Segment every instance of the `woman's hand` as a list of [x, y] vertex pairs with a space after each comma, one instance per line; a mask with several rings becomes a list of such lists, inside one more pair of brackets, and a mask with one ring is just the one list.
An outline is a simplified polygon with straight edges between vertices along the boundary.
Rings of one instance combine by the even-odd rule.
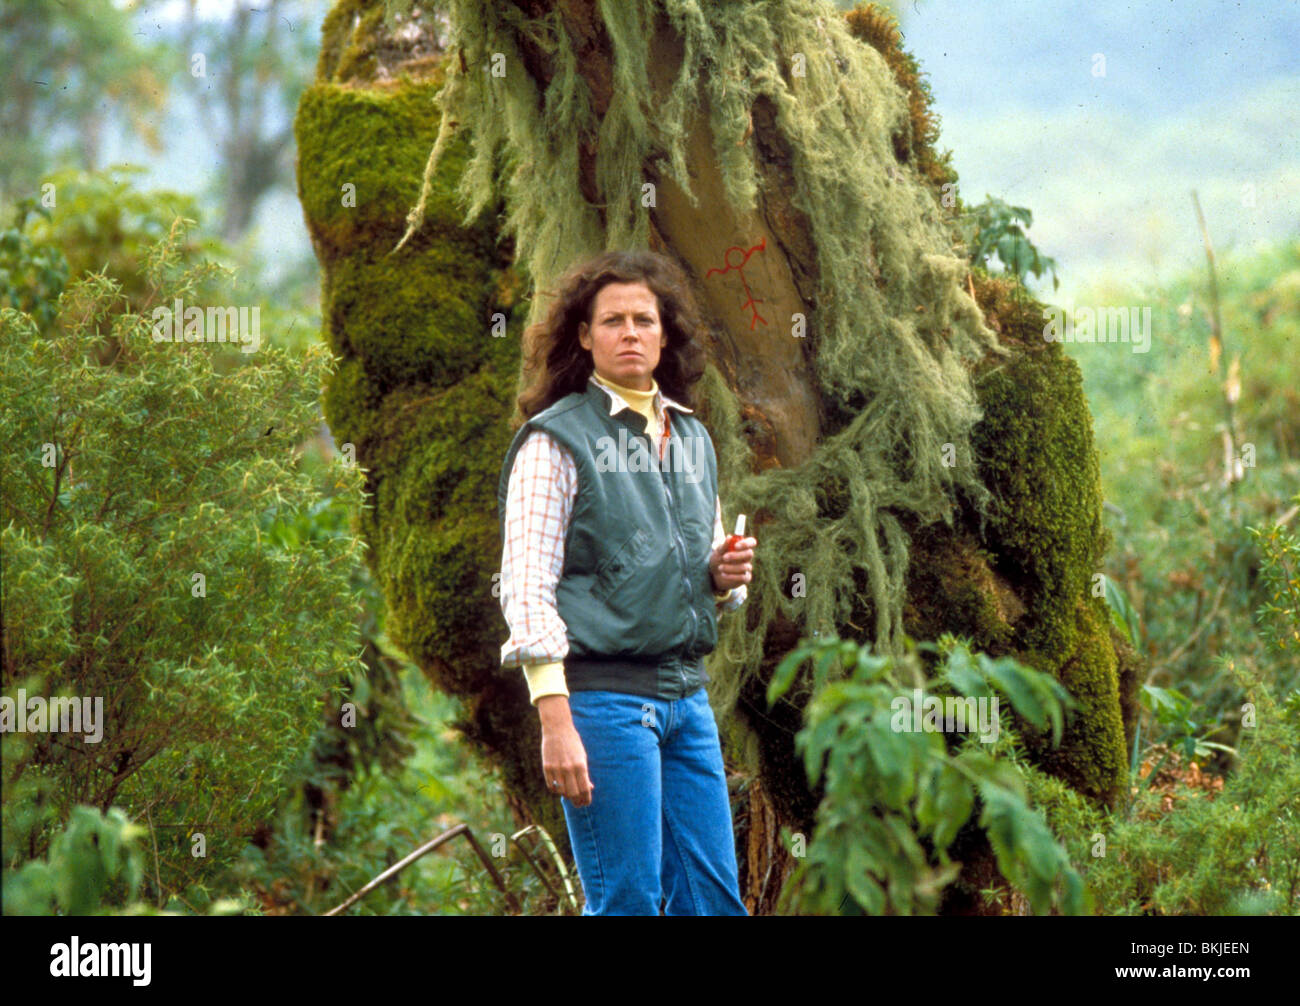
[[750, 582], [752, 578], [752, 559], [757, 540], [749, 536], [740, 540], [731, 551], [725, 553], [725, 539], [710, 553], [709, 566], [715, 591], [719, 593]]
[[[561, 695], [547, 695], [538, 699], [537, 704], [541, 721], [542, 739], [542, 761], [547, 787], [550, 792], [567, 797], [576, 807], [590, 805], [594, 787], [588, 775], [586, 753], [580, 737], [573, 724], [567, 696]], [[559, 787], [554, 786], [552, 781], [559, 782]]]

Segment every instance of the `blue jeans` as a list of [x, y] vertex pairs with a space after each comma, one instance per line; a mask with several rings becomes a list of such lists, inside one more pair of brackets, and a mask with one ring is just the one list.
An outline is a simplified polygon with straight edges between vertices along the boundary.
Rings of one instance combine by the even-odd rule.
[[612, 691], [573, 691], [568, 698], [573, 721], [587, 754], [589, 775], [594, 788], [590, 805], [581, 808], [562, 798], [567, 827], [586, 901], [583, 915], [659, 915], [661, 899], [666, 899], [664, 915], [749, 915], [740, 898], [731, 814], [716, 721], [704, 687], [687, 697], [671, 701]]

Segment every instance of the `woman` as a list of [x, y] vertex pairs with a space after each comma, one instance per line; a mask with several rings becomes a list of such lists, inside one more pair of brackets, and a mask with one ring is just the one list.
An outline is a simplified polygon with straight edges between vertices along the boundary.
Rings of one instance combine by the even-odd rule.
[[500, 600], [512, 634], [502, 648], [502, 666], [522, 665], [541, 723], [543, 768], [548, 785], [561, 801], [586, 900], [585, 915], [659, 915], [662, 896], [666, 915], [748, 915], [739, 895], [732, 823], [716, 721], [708, 702], [703, 657], [716, 647], [718, 610], [732, 610], [744, 602], [756, 541], [747, 537], [725, 553], [716, 459], [710, 435], [690, 409], [690, 386], [701, 377], [700, 322], [685, 274], [670, 260], [651, 252], [608, 252], [570, 270], [546, 319], [527, 334], [528, 372], [536, 376], [517, 402], [522, 419], [503, 463], [497, 494], [504, 542]]

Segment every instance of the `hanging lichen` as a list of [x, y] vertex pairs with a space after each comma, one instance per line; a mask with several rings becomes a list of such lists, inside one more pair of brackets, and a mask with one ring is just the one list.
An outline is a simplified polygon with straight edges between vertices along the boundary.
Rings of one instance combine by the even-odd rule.
[[[1115, 718], [1104, 622], [1080, 606], [1080, 577], [1094, 557], [1098, 497], [1086, 404], [1078, 393], [1017, 394], [1021, 379], [1059, 389], [1072, 362], [1049, 350], [1018, 361], [1034, 331], [1033, 304], [1014, 317], [1000, 287], [974, 274], [982, 314], [967, 294], [963, 252], [949, 245], [943, 187], [956, 177], [933, 151], [928, 95], [885, 14], [867, 7], [846, 16], [812, 3], [729, 4], [624, 2], [598, 9], [573, 3], [531, 22], [510, 5], [462, 4], [451, 12], [458, 33], [445, 55], [429, 48], [430, 33], [387, 29], [378, 0], [338, 0], [325, 22], [318, 82], [304, 94], [298, 117], [300, 192], [324, 275], [322, 312], [327, 339], [343, 359], [326, 392], [325, 411], [337, 439], [354, 443], [375, 498], [362, 523], [389, 610], [388, 631], [443, 691], [471, 699], [466, 732], [485, 748], [502, 752], [508, 793], [525, 795], [531, 815], [564, 832], [538, 774], [534, 716], [522, 694], [522, 675], [499, 675], [498, 652], [506, 630], [491, 585], [500, 560], [493, 497], [518, 375], [522, 326], [560, 269], [605, 247], [645, 245], [647, 231], [675, 254], [691, 253], [730, 206], [750, 211], [756, 199], [793, 228], [764, 254], [798, 257], [797, 294], [807, 306], [809, 351], [796, 358], [824, 414], [807, 453], [783, 468], [774, 463], [729, 359], [718, 358], [697, 390], [698, 410], [715, 439], [725, 514], [747, 513], [762, 545], [747, 605], [721, 617], [709, 691], [732, 753], [756, 770], [762, 749], [764, 792], [785, 824], [805, 802], [798, 760], [784, 759], [800, 710], [777, 708], [756, 717], [726, 715], [744, 688], [749, 712], [761, 704], [762, 674], [792, 633], [833, 629], [896, 647], [901, 631], [964, 631], [1060, 675], [1091, 707], [1050, 767], [1093, 798], [1111, 793], [1124, 765], [1123, 728]], [[666, 209], [641, 206], [645, 178], [696, 190], [700, 229], [665, 238]], [[1022, 433], [1021, 412], [1050, 425], [1052, 451]], [[982, 319], [1016, 352], [1014, 366], [993, 369], [992, 338]], [[615, 70], [605, 94], [591, 88], [593, 63]], [[496, 52], [517, 70], [524, 57], [531, 73], [489, 74]], [[487, 334], [497, 314], [509, 321], [503, 339]], [[672, 211], [690, 217], [689, 197], [681, 193]], [[590, 51], [599, 27], [612, 50]], [[355, 207], [339, 199], [347, 185], [356, 189]], [[787, 70], [800, 53], [808, 76]], [[673, 61], [660, 48], [671, 27]], [[530, 273], [521, 288], [511, 260]], [[496, 241], [502, 220], [514, 242]], [[599, 13], [600, 25], [571, 20]]]
[[[753, 207], [759, 182], [746, 132], [754, 102], [767, 98], [793, 158], [794, 202], [807, 215], [821, 275], [813, 328], [817, 382], [837, 427], [798, 468], [750, 474], [731, 393], [715, 373], [708, 384], [706, 409], [720, 458], [725, 510], [754, 514], [764, 543], [745, 619], [726, 619], [712, 669], [719, 706], [730, 706], [743, 674], [759, 669], [767, 624], [778, 610], [808, 631], [842, 626], [862, 601], [856, 586], [865, 581], [874, 622], [863, 630], [885, 648], [899, 647], [909, 549], [898, 515], [950, 523], [959, 493], [981, 509], [987, 500], [969, 445], [970, 430], [980, 416], [968, 367], [997, 346], [962, 284], [967, 271], [936, 198], [932, 178], [899, 161], [891, 137], [914, 135], [908, 97], [879, 51], [863, 42], [824, 4], [801, 0], [754, 4], [718, 4], [689, 0], [630, 0], [598, 6], [612, 49], [609, 105], [598, 123], [569, 36], [554, 9], [535, 21], [513, 6], [453, 1], [449, 77], [438, 97], [443, 120], [425, 175], [430, 178], [455, 123], [470, 130], [471, 155], [460, 182], [470, 222], [499, 195], [498, 170], [504, 172], [506, 226], [537, 289], [544, 289], [572, 261], [608, 248], [646, 245], [651, 214], [640, 198], [651, 157], [692, 197], [685, 148], [690, 114], [697, 100], [706, 108], [728, 201], [739, 211]], [[680, 38], [683, 58], [668, 94], [653, 94], [646, 73], [656, 18], [666, 17]], [[599, 206], [584, 198], [578, 181], [582, 143], [594, 137]], [[492, 69], [523, 66], [522, 39], [541, 49], [553, 72], [543, 92], [533, 74]], [[408, 218], [408, 237], [419, 229], [424, 195]]]

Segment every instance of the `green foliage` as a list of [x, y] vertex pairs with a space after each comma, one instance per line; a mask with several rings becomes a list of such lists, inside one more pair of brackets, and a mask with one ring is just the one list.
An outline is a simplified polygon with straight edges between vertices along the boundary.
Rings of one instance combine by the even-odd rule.
[[[1102, 484], [1107, 501], [1106, 524], [1115, 544], [1104, 560], [1106, 574], [1124, 589], [1143, 625], [1141, 652], [1150, 684], [1173, 688], [1190, 700], [1206, 727], [1225, 726], [1217, 741], [1238, 747], [1241, 695], [1226, 659], [1259, 672], [1278, 696], [1300, 686], [1300, 661], [1295, 660], [1297, 611], [1293, 513], [1300, 470], [1300, 354], [1300, 241], [1291, 241], [1250, 255], [1220, 255], [1218, 265], [1223, 342], [1216, 361], [1207, 309], [1206, 274], [1200, 266], [1156, 288], [1122, 284], [1102, 285], [1078, 293], [1075, 302], [1096, 305], [1145, 305], [1151, 308], [1151, 351], [1136, 354], [1125, 344], [1070, 344], [1069, 351], [1079, 362], [1095, 420], [1097, 441], [1106, 445]], [[1234, 359], [1239, 359], [1235, 413], [1237, 451], [1250, 444], [1255, 467], [1243, 467], [1244, 480], [1231, 486], [1224, 485], [1225, 379]], [[1230, 763], [1222, 756], [1211, 763], [1221, 771]], [[1150, 741], [1165, 741], [1158, 725]]]
[[825, 794], [817, 811], [817, 829], [786, 890], [797, 910], [834, 913], [851, 901], [851, 910], [875, 914], [919, 914], [935, 912], [944, 888], [957, 877], [961, 865], [949, 859], [948, 848], [979, 805], [978, 827], [987, 835], [1003, 877], [1027, 897], [1035, 913], [1080, 914], [1088, 909], [1083, 883], [1041, 816], [1028, 806], [1023, 778], [1012, 763], [983, 750], [973, 735], [949, 740], [942, 732], [914, 730], [907, 708], [915, 689], [975, 700], [1006, 699], [1020, 716], [1059, 739], [1065, 711], [1075, 704], [1057, 680], [1009, 659], [970, 653], [963, 642], [940, 641], [947, 654], [935, 682], [925, 681], [916, 652], [901, 658], [871, 653], [870, 648], [833, 636], [801, 641], [777, 666], [767, 693], [770, 703], [791, 690], [800, 667], [811, 660], [811, 698], [795, 746], [803, 755], [810, 785], [825, 777]]
[[[499, 768], [482, 759], [454, 726], [464, 710], [460, 701], [432, 689], [415, 666], [406, 661], [401, 672], [401, 700], [415, 715], [413, 755], [394, 772], [380, 772], [373, 766], [359, 765], [349, 786], [326, 808], [311, 808], [299, 792], [281, 808], [267, 846], [248, 845], [236, 870], [245, 887], [256, 892], [268, 914], [323, 914], [416, 847], [457, 823], [466, 823], [488, 848], [514, 831], [514, 817], [504, 798]], [[462, 837], [411, 865], [348, 909], [348, 915], [498, 915], [506, 910], [502, 895]], [[541, 914], [552, 908], [547, 893], [510, 843], [509, 855], [494, 860], [508, 887], [524, 904], [524, 914]], [[316, 821], [325, 812], [333, 826], [325, 842], [318, 841]]]
[[[1292, 691], [1282, 703], [1274, 702], [1263, 679], [1238, 666], [1234, 677], [1246, 688], [1257, 711], [1257, 726], [1242, 730], [1239, 762], [1219, 793], [1179, 786], [1170, 809], [1161, 803], [1170, 798], [1141, 787], [1129, 817], [1114, 817], [1105, 822], [1106, 852], [1101, 857], [1078, 848], [1079, 861], [1088, 863], [1086, 879], [1106, 914], [1205, 915], [1242, 914], [1300, 914], [1300, 692]], [[1067, 822], [1058, 833], [1072, 840], [1072, 852], [1084, 831]]]
[[[1131, 799], [1126, 808], [1105, 814], [1032, 766], [1022, 766], [1036, 805], [1043, 808], [1054, 834], [1069, 848], [1072, 861], [1083, 865], [1086, 881], [1102, 913], [1159, 915], [1300, 914], [1300, 690], [1293, 689], [1278, 702], [1265, 674], [1246, 661], [1219, 657], [1238, 689], [1240, 740], [1236, 750], [1203, 741], [1205, 716], [1188, 697], [1174, 689], [1147, 688], [1144, 704], [1161, 723], [1165, 737], [1186, 756], [1202, 758], [1216, 750], [1235, 755], [1236, 764], [1221, 788], [1188, 785], [1185, 773], [1171, 791], [1151, 786], [1165, 762], [1179, 756], [1170, 750], [1141, 778], [1138, 772], [1139, 752], [1150, 753], [1135, 736]], [[1264, 580], [1277, 583], [1279, 554], [1270, 554], [1263, 571]], [[1257, 616], [1261, 623], [1274, 614], [1263, 607]]]
[[[409, 714], [395, 670], [400, 662], [380, 655], [382, 599], [364, 564], [359, 562], [352, 569], [348, 585], [361, 598], [364, 613], [359, 626], [363, 640], [361, 663], [339, 675], [338, 684], [343, 690], [340, 700], [355, 707], [356, 717], [344, 725], [340, 706], [326, 703], [323, 720], [311, 748], [287, 785], [307, 787], [318, 800], [323, 790], [345, 790], [361, 767], [376, 764], [388, 772], [397, 772], [413, 751], [409, 736], [417, 721]], [[355, 510], [342, 495], [327, 496], [304, 511], [276, 515], [264, 514], [261, 526], [268, 542], [288, 550], [308, 544], [319, 547], [329, 540], [340, 544], [352, 540]], [[337, 458], [313, 473], [318, 486], [333, 487], [333, 478], [336, 474]]]
[[[349, 581], [362, 547], [350, 533], [309, 540], [293, 533], [297, 516], [320, 502], [313, 481], [298, 465], [295, 452], [319, 424], [315, 401], [331, 361], [323, 346], [295, 358], [267, 344], [251, 357], [216, 344], [153, 342], [148, 306], [198, 300], [213, 271], [207, 263], [192, 263], [179, 220], [165, 239], [148, 249], [131, 298], [106, 274], [78, 275], [62, 294], [48, 333], [20, 311], [0, 309], [0, 430], [4, 434], [6, 477], [0, 489], [0, 541], [4, 550], [5, 689], [102, 698], [104, 735], [98, 744], [52, 734], [3, 735], [5, 866], [39, 856], [74, 805], [119, 806], [151, 831], [153, 897], [219, 881], [253, 829], [270, 816], [285, 776], [312, 742], [323, 700], [358, 663], [358, 597]], [[335, 476], [337, 504], [353, 509], [360, 504], [360, 472], [340, 468]], [[206, 841], [206, 857], [191, 855], [200, 832]]]
[[1134, 648], [1141, 647], [1141, 618], [1133, 607], [1124, 591], [1114, 579], [1103, 574], [1099, 574], [1102, 578], [1105, 601], [1110, 612], [1111, 622], [1115, 627]]
[[69, 273], [68, 262], [61, 250], [51, 245], [37, 246], [25, 231], [27, 218], [31, 213], [49, 218], [49, 211], [30, 200], [23, 200], [16, 211], [16, 226], [0, 229], [0, 307], [9, 307], [32, 316], [41, 328], [49, 327], [56, 314], [58, 297], [66, 285]]
[[[1215, 731], [1205, 732], [1205, 724], [1198, 722], [1192, 701], [1176, 689], [1144, 685], [1141, 694], [1141, 703], [1163, 730], [1163, 736], [1173, 748], [1187, 755], [1206, 759], [1214, 749], [1236, 754], [1233, 748], [1207, 740]], [[1150, 773], [1154, 776], [1159, 766]]]
[[[140, 165], [121, 164], [103, 171], [58, 170], [50, 172], [46, 180], [55, 196], [54, 209], [45, 210], [26, 200], [19, 204], [33, 209], [19, 220], [19, 230], [29, 237], [33, 255], [61, 256], [67, 263], [68, 277], [101, 272], [115, 281], [130, 310], [141, 312], [157, 303], [158, 287], [150, 282], [147, 259], [162, 241], [176, 249], [177, 261], [160, 267], [177, 273], [188, 264], [194, 298], [230, 297], [225, 270], [220, 263], [224, 250], [222, 243], [187, 229], [173, 230], [176, 217], [193, 222], [202, 218], [195, 198], [170, 190], [140, 190], [134, 180], [148, 171]], [[63, 285], [41, 297], [41, 288], [28, 285], [24, 297], [52, 306]], [[31, 276], [30, 264], [14, 276]], [[43, 332], [46, 327], [41, 317], [36, 317]]]
[[[120, 809], [112, 808], [105, 814], [90, 806], [75, 806], [65, 827], [52, 840], [47, 858], [26, 861], [20, 869], [5, 871], [3, 882], [3, 914], [21, 916], [160, 915], [193, 915], [176, 901], [161, 911], [137, 898], [148, 859], [141, 845], [149, 830], [130, 821]], [[232, 915], [248, 908], [242, 898], [214, 900], [196, 897], [204, 915]], [[204, 885], [193, 885], [199, 895], [205, 891]]]
[[[189, 269], [189, 303], [247, 303], [256, 297], [260, 313], [261, 340], [301, 354], [319, 321], [300, 306], [303, 293], [316, 287], [314, 274], [303, 288], [294, 288], [295, 276], [286, 277], [275, 290], [260, 283], [267, 266], [248, 253], [233, 252], [225, 243], [195, 228], [175, 228], [177, 218], [193, 223], [203, 218], [194, 197], [169, 190], [139, 190], [133, 180], [147, 170], [139, 165], [119, 164], [102, 171], [56, 170], [45, 176], [55, 198], [52, 210], [29, 199], [19, 200], [11, 226], [0, 231], [0, 302], [30, 314], [44, 333], [55, 323], [58, 299], [69, 278], [100, 271], [118, 284], [128, 312], [148, 313], [158, 304], [157, 289], [148, 279], [149, 259], [161, 241], [175, 248], [179, 261], [161, 268], [174, 273]], [[117, 350], [111, 345], [99, 350], [107, 359]], [[218, 369], [224, 369], [229, 361], [218, 356]]]
[[1051, 270], [1054, 290], [1060, 287], [1056, 271], [1057, 263], [1053, 258], [1041, 255], [1025, 234], [1020, 223], [1026, 228], [1032, 224], [1032, 213], [1028, 208], [1009, 205], [1001, 199], [986, 194], [985, 201], [969, 208], [962, 222], [972, 264], [988, 268], [990, 256], [996, 253], [1002, 265], [1002, 274], [1014, 276], [1022, 285], [1030, 272], [1038, 279], [1047, 270]]
[[[1278, 652], [1295, 653], [1300, 650], [1300, 536], [1275, 523], [1263, 529], [1248, 528], [1262, 554], [1261, 579], [1264, 598], [1256, 613], [1261, 634]], [[1300, 509], [1300, 493], [1293, 497], [1294, 505]]]
[[105, 815], [89, 806], [78, 806], [73, 809], [65, 829], [52, 840], [47, 858], [28, 861], [19, 870], [6, 872], [3, 885], [4, 915], [102, 915], [106, 901], [135, 899], [140, 883], [144, 858], [138, 842], [148, 831], [134, 824], [116, 807]]

